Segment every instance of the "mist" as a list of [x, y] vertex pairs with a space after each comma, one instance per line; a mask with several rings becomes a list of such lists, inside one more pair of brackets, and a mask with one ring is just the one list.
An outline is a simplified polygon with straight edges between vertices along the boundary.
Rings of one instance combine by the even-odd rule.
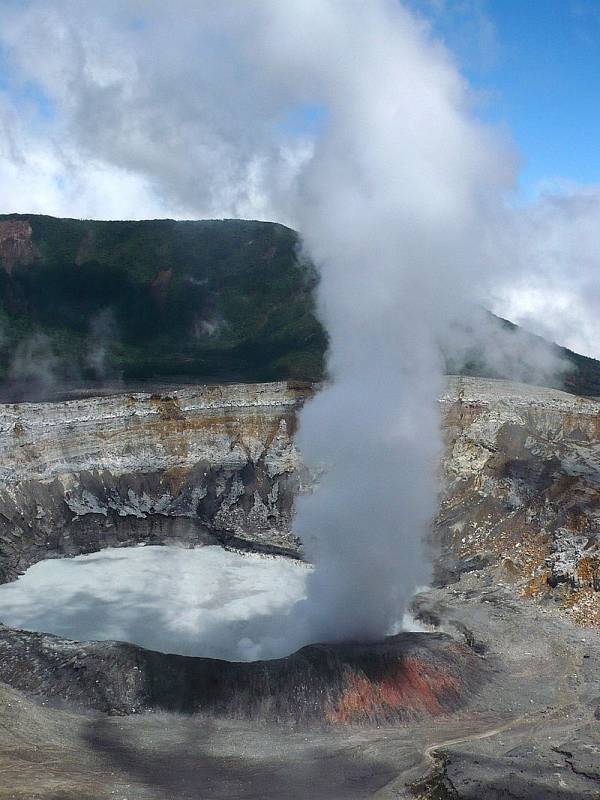
[[296, 609], [305, 626], [301, 640], [373, 640], [385, 636], [403, 614], [417, 586], [428, 581], [430, 564], [422, 543], [436, 510], [438, 490], [436, 471], [442, 449], [437, 401], [443, 386], [443, 366], [437, 341], [450, 335], [451, 325], [474, 299], [473, 285], [484, 286], [487, 279], [481, 267], [502, 211], [502, 197], [511, 176], [511, 157], [504, 145], [470, 116], [468, 91], [444, 48], [429, 39], [427, 29], [395, 4], [373, 4], [366, 16], [359, 6], [331, 4], [318, 38], [305, 19], [295, 27], [295, 58], [307, 57], [304, 70], [328, 40], [327, 56], [317, 61], [322, 80], [330, 92], [324, 101], [329, 111], [326, 129], [298, 182], [295, 214], [307, 248], [320, 269], [320, 312], [330, 336], [329, 381], [302, 413], [298, 443], [308, 463], [326, 465], [318, 490], [298, 500], [295, 526], [316, 569], [307, 579], [307, 600]]
[[106, 308], [91, 317], [87, 333], [75, 347], [72, 342], [66, 345], [60, 336], [51, 337], [37, 330], [15, 341], [4, 329], [0, 329], [0, 341], [9, 356], [6, 375], [0, 386], [0, 395], [5, 402], [32, 402], [56, 399], [63, 394], [88, 385], [90, 378], [97, 389], [109, 385], [114, 388], [119, 388], [122, 377], [111, 361], [111, 350], [118, 341], [118, 330], [112, 309]]
[[118, 329], [114, 313], [111, 308], [104, 308], [92, 317], [90, 321], [84, 364], [91, 372], [95, 381], [101, 384], [110, 380], [112, 385], [120, 381], [122, 377], [110, 362], [111, 348], [118, 339]]
[[43, 333], [35, 332], [17, 343], [11, 354], [6, 380], [2, 386], [2, 393], [9, 401], [37, 401], [46, 399], [67, 383], [77, 380], [80, 376], [77, 365], [71, 360], [63, 358], [52, 340]]
[[482, 307], [475, 306], [466, 310], [464, 316], [454, 322], [444, 340], [439, 343], [444, 357], [445, 369], [448, 374], [468, 374], [506, 379], [562, 389], [566, 374], [574, 368], [557, 345], [495, 316]]
[[[475, 101], [450, 52], [432, 34], [428, 23], [394, 0], [311, 0], [234, 3], [180, 2], [177, 15], [158, 2], [104, 2], [100, 10], [65, 0], [48, 5], [33, 0], [25, 9], [8, 11], [1, 35], [15, 71], [24, 81], [34, 78], [52, 102], [59, 123], [49, 122], [44, 142], [30, 141], [32, 152], [44, 153], [37, 163], [54, 164], [65, 190], [50, 195], [45, 208], [62, 213], [78, 197], [78, 216], [127, 216], [236, 216], [275, 219], [294, 226], [320, 273], [319, 312], [329, 334], [328, 380], [302, 412], [298, 442], [308, 464], [324, 473], [318, 489], [298, 500], [295, 528], [315, 569], [307, 579], [306, 598], [281, 620], [280, 635], [291, 648], [314, 640], [378, 639], [392, 629], [401, 618], [417, 585], [428, 582], [429, 565], [422, 541], [435, 512], [439, 487], [435, 473], [442, 446], [437, 399], [444, 385], [440, 342], [468, 358], [462, 323], [479, 303], [485, 305], [544, 264], [530, 237], [543, 226], [532, 210], [525, 214], [512, 202], [517, 164], [510, 140], [479, 121]], [[486, 348], [486, 358], [505, 364], [511, 347]], [[18, 142], [20, 120], [6, 114], [10, 142]], [[561, 365], [549, 359], [541, 371], [560, 372]]]

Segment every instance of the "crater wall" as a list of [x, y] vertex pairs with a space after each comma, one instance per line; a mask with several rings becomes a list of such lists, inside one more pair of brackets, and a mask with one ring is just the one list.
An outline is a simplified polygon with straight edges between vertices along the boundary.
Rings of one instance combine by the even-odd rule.
[[157, 393], [128, 393], [50, 403], [0, 405], [0, 581], [10, 580], [42, 558], [91, 552], [109, 546], [138, 543], [217, 542], [297, 555], [298, 543], [289, 530], [294, 496], [302, 489], [305, 474], [293, 442], [298, 409], [310, 394], [310, 387], [281, 383], [186, 387]]
[[[131, 392], [52, 403], [0, 404], [0, 581], [11, 580], [41, 558], [90, 552], [109, 546], [138, 543], [218, 543], [298, 556], [301, 545], [291, 532], [294, 497], [312, 484], [293, 442], [299, 409], [313, 392], [308, 384], [266, 383], [182, 387], [152, 392]], [[485, 570], [496, 580], [513, 582], [526, 595], [540, 599], [552, 592], [580, 622], [600, 620], [600, 401], [551, 390], [503, 381], [452, 377], [440, 401], [446, 448], [441, 470], [443, 489], [431, 541], [436, 554], [434, 579], [441, 585], [453, 582], [466, 572]]]
[[456, 580], [463, 572], [483, 570], [491, 581], [513, 584], [521, 594], [542, 600], [552, 594], [578, 622], [600, 624], [600, 429], [600, 402], [554, 390], [495, 380], [453, 378], [441, 400], [447, 446], [442, 466], [445, 484], [433, 537], [438, 554], [434, 573], [440, 586]]

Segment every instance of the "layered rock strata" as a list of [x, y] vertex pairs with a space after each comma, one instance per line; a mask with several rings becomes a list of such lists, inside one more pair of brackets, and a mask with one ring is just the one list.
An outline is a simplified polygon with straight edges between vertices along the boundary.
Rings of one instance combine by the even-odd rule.
[[274, 384], [195, 386], [154, 394], [141, 392], [72, 400], [56, 403], [0, 405], [0, 581], [10, 580], [42, 558], [92, 552], [108, 546], [138, 543], [191, 543], [216, 542], [297, 555], [299, 542], [289, 533], [293, 499], [302, 486], [303, 472], [293, 441], [297, 409], [311, 392], [307, 387], [278, 383]]
[[[294, 498], [310, 482], [293, 442], [299, 408], [311, 393], [310, 386], [273, 383], [186, 387], [154, 393], [135, 392], [50, 403], [1, 405], [0, 419], [0, 580], [10, 580], [41, 558], [82, 553], [120, 544], [217, 542], [298, 556], [300, 544], [290, 532]], [[579, 622], [600, 622], [600, 402], [557, 391], [494, 380], [452, 377], [440, 402], [447, 450], [441, 467], [444, 486], [432, 539], [437, 554], [435, 576], [438, 583], [453, 582], [464, 571], [499, 569], [492, 580], [509, 580], [531, 597], [558, 596]]]
[[435, 572], [439, 584], [455, 581], [461, 572], [482, 569], [490, 579], [516, 583], [526, 595], [542, 598], [554, 593], [579, 622], [600, 623], [600, 420], [600, 402], [596, 399], [577, 397], [563, 392], [494, 380], [454, 378], [442, 400], [447, 452], [443, 461], [445, 486], [433, 539], [441, 551]]

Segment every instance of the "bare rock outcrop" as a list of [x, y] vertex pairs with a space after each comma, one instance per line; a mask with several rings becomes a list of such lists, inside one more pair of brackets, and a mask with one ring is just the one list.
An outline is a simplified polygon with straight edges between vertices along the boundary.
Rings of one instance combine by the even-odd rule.
[[565, 607], [581, 622], [600, 622], [600, 430], [600, 402], [558, 391], [493, 380], [453, 378], [442, 401], [447, 445], [443, 468], [446, 485], [433, 538], [441, 549], [436, 571], [438, 582], [444, 583], [457, 578], [461, 572], [483, 568], [500, 568], [496, 577], [521, 585], [524, 595], [542, 597], [558, 587]]
[[42, 558], [83, 553], [121, 544], [213, 541], [296, 555], [299, 544], [290, 532], [293, 499], [302, 486], [303, 472], [293, 441], [297, 408], [311, 392], [306, 388], [279, 383], [189, 387], [158, 394], [134, 393], [56, 402], [0, 405], [0, 581], [10, 580]]

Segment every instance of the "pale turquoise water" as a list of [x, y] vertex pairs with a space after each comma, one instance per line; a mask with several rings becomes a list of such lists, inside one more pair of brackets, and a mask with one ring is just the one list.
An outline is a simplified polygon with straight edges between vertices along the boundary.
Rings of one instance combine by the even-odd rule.
[[255, 644], [268, 637], [285, 635], [285, 614], [303, 596], [308, 567], [293, 561], [251, 554], [243, 555], [214, 546], [192, 549], [150, 546], [113, 549], [70, 559], [48, 560], [36, 564], [14, 583], [0, 586], [0, 620], [9, 626], [52, 633], [79, 640], [110, 639], [130, 641], [155, 650], [238, 660], [252, 659], [260, 654]]

